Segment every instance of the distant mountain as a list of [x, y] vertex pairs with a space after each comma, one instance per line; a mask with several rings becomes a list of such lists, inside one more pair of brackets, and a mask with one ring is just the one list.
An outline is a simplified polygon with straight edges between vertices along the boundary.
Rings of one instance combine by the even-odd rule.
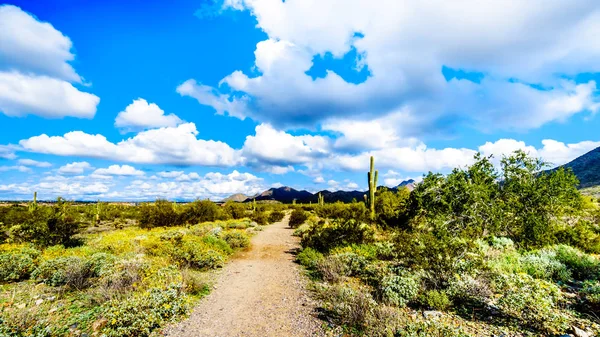
[[413, 190], [416, 184], [415, 180], [413, 179], [409, 179], [404, 181], [403, 181], [393, 189], [397, 189], [396, 190], [402, 187], [406, 187], [407, 188], [411, 191]]
[[284, 186], [285, 187], [273, 188], [269, 189], [261, 193], [255, 197], [256, 201], [267, 200], [274, 200], [279, 201], [285, 203], [291, 203], [295, 198], [297, 202], [301, 203], [307, 200], [311, 200], [313, 194], [307, 191], [303, 190], [299, 191], [292, 188]]
[[[241, 194], [234, 194], [222, 201], [250, 202], [254, 198], [257, 202], [274, 201], [285, 203], [292, 203], [294, 199], [299, 203], [318, 203], [318, 193], [322, 195], [326, 203], [331, 203], [340, 201], [346, 203], [352, 202], [353, 200], [360, 201], [364, 199], [365, 191], [334, 191], [324, 190], [314, 193], [314, 194], [305, 190], [298, 190], [286, 186], [277, 188], [271, 188], [259, 194], [252, 196], [248, 196]], [[398, 186], [387, 189], [394, 190], [405, 187], [412, 191], [414, 189], [415, 181], [410, 179], [400, 183]], [[377, 188], [384, 188], [383, 185]]]
[[240, 193], [236, 194], [234, 194], [224, 199], [223, 198], [223, 202], [231, 201], [238, 202], [243, 202], [252, 197], [250, 197]]
[[596, 186], [600, 185], [600, 147], [599, 147], [585, 154], [562, 166], [565, 168], [570, 168], [580, 181], [580, 188]]

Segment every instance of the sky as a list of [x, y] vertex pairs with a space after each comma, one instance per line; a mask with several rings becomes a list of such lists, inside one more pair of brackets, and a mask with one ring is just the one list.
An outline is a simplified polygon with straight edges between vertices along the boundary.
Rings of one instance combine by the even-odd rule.
[[600, 4], [596, 1], [507, 1], [297, 0], [263, 0], [95, 1], [47, 0], [43, 1], [14, 1], [0, 5], [0, 199], [30, 199], [35, 190], [44, 201], [60, 196], [76, 200], [221, 199], [236, 192], [251, 195], [272, 187], [286, 186], [313, 191], [366, 189], [369, 157], [374, 155], [381, 185], [394, 186], [406, 179], [418, 179], [428, 171], [445, 173], [470, 164], [478, 151], [496, 162], [518, 148], [556, 167], [600, 146], [600, 43]]

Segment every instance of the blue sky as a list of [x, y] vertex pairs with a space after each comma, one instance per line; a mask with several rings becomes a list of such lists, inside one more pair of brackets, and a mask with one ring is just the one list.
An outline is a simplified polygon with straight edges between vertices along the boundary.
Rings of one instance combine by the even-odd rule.
[[407, 1], [277, 0], [165, 1], [94, 1], [50, 0], [8, 2], [0, 8], [0, 199], [28, 199], [34, 191], [47, 200], [61, 195], [70, 199], [111, 200], [220, 198], [235, 193], [253, 194], [273, 186], [287, 185], [312, 191], [327, 189], [365, 189], [369, 155], [375, 155], [382, 184], [393, 186], [406, 179], [417, 178], [427, 171], [447, 172], [457, 166], [468, 165], [477, 151], [497, 158], [521, 148], [558, 166], [600, 145], [599, 96], [600, 64], [600, 7], [595, 1], [517, 2], [430, 2], [424, 4]]

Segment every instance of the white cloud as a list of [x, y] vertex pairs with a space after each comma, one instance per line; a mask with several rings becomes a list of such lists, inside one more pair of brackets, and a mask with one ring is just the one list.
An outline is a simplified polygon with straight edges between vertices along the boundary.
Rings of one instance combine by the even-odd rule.
[[284, 169], [282, 171], [287, 172], [286, 168], [290, 165], [301, 164], [324, 157], [328, 154], [329, 139], [325, 137], [308, 135], [294, 136], [285, 132], [276, 130], [271, 126], [267, 124], [261, 124], [256, 127], [255, 135], [247, 136], [243, 148], [242, 153], [247, 159], [249, 165], [265, 165], [278, 167]]
[[324, 183], [325, 181], [323, 177], [321, 176], [316, 177], [313, 181], [314, 183], [319, 184]]
[[157, 175], [163, 178], [175, 178], [180, 176], [184, 174], [184, 172], [182, 171], [165, 171], [157, 173]]
[[15, 72], [0, 72], [0, 111], [9, 116], [21, 116], [29, 114], [34, 114], [42, 117], [51, 118], [73, 117], [86, 118], [93, 118], [96, 112], [96, 107], [100, 100], [97, 96], [80, 91], [68, 82], [45, 76], [26, 75]]
[[63, 166], [58, 169], [58, 173], [61, 174], [73, 175], [82, 174], [85, 170], [89, 170], [93, 167], [87, 162], [83, 161], [84, 162], [75, 162], [67, 164]]
[[78, 131], [69, 132], [63, 136], [48, 136], [44, 134], [20, 141], [20, 145], [27, 151], [65, 156], [76, 156], [98, 158], [124, 162], [139, 163], [216, 166], [231, 166], [240, 164], [241, 160], [240, 154], [225, 143], [217, 141], [196, 139], [198, 132], [194, 123], [187, 123], [172, 127], [168, 127], [140, 132], [132, 137], [113, 144], [100, 134], [93, 135]]
[[31, 15], [12, 5], [1, 5], [0, 10], [0, 111], [9, 116], [21, 116], [32, 114], [48, 118], [59, 118], [68, 116], [82, 118], [92, 118], [95, 114], [100, 99], [95, 95], [78, 90], [70, 83], [82, 83], [82, 79], [68, 62], [74, 60], [74, 56], [71, 52], [72, 44], [71, 40], [55, 29], [51, 24], [39, 21]]
[[[263, 123], [288, 126], [302, 125], [313, 126], [334, 117], [341, 119], [362, 115], [362, 119], [389, 115], [393, 111], [406, 110], [419, 126], [418, 132], [430, 132], [450, 119], [483, 129], [531, 129], [552, 121], [562, 121], [577, 113], [600, 109], [596, 85], [593, 81], [579, 84], [564, 79], [579, 73], [600, 71], [600, 48], [596, 42], [600, 29], [600, 4], [588, 0], [576, 4], [566, 1], [548, 3], [541, 0], [522, 2], [488, 2], [466, 1], [457, 4], [444, 1], [424, 2], [379, 0], [367, 2], [359, 0], [317, 0], [297, 1], [241, 0], [225, 3], [224, 7], [248, 11], [256, 18], [258, 26], [269, 38], [258, 43], [254, 52], [257, 75], [248, 75], [238, 69], [221, 80], [219, 90], [203, 85], [200, 90], [181, 90], [180, 94], [196, 97], [201, 104], [212, 106], [220, 113], [227, 111], [234, 116], [249, 116]], [[363, 83], [349, 83], [333, 70], [327, 70], [324, 77], [314, 79], [306, 72], [313, 67], [313, 57], [330, 53], [336, 59], [350, 52], [356, 53], [356, 68], [367, 67], [370, 75]], [[441, 71], [444, 66], [476, 74], [484, 79], [478, 81], [456, 80], [447, 81]], [[380, 137], [374, 137], [369, 145], [374, 148], [395, 137], [384, 129]], [[196, 91], [200, 91], [208, 97], [199, 98]], [[378, 125], [371, 125], [370, 132], [377, 129]], [[244, 103], [230, 106], [227, 102]]]
[[51, 163], [42, 161], [38, 161], [30, 159], [19, 159], [18, 162], [20, 165], [27, 166], [31, 166], [35, 167], [44, 168], [51, 167], [52, 165]]
[[194, 80], [190, 79], [178, 86], [176, 92], [183, 96], [189, 96], [196, 99], [200, 104], [212, 106], [218, 114], [224, 114], [227, 112], [228, 115], [242, 119], [245, 119], [247, 107], [247, 98], [245, 97], [240, 98], [230, 97], [227, 95], [218, 93], [214, 88], [205, 85], [199, 84]]
[[346, 184], [346, 188], [351, 189], [358, 189], [359, 185], [353, 182], [350, 182]]
[[125, 108], [125, 110], [120, 112], [115, 119], [115, 125], [117, 128], [121, 128], [127, 131], [137, 131], [147, 129], [165, 127], [174, 127], [182, 123], [182, 120], [174, 114], [165, 115], [164, 111], [159, 106], [154, 103], [148, 103], [145, 99], [139, 98]]
[[9, 159], [11, 160], [16, 158], [17, 157], [15, 154], [15, 149], [13, 146], [7, 145], [9, 146], [4, 145], [0, 145], [0, 158], [5, 159]]
[[97, 169], [92, 173], [101, 176], [139, 176], [144, 175], [143, 171], [135, 169], [134, 167], [127, 165], [111, 165], [107, 168], [103, 168]]
[[14, 166], [0, 166], [0, 172], [12, 171], [27, 172], [31, 172], [31, 170], [29, 167], [21, 165], [16, 165]]

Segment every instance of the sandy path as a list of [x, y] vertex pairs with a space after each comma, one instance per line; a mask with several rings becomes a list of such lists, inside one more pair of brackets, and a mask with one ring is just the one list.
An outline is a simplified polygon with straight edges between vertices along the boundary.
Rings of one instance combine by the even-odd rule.
[[292, 236], [293, 230], [288, 227], [288, 215], [283, 221], [266, 227], [253, 238], [251, 249], [240, 254], [224, 268], [216, 283], [216, 287], [194, 310], [190, 318], [166, 330], [166, 336], [223, 337], [251, 337], [284, 336], [288, 337], [321, 336], [320, 321], [314, 317], [314, 306], [305, 287], [307, 280], [301, 274], [300, 267], [293, 262], [294, 258], [291, 252], [299, 246], [297, 238]]

